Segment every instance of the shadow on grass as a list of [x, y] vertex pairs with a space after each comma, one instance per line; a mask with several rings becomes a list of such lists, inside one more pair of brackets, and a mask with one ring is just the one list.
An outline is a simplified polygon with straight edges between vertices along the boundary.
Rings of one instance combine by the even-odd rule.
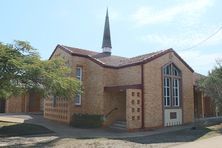
[[186, 129], [178, 131], [165, 133], [164, 134], [160, 134], [148, 136], [132, 138], [125, 138], [121, 139], [124, 140], [137, 143], [143, 144], [147, 144], [164, 143], [169, 143], [186, 142], [190, 142], [198, 139], [208, 133], [212, 131], [211, 130], [207, 128], [198, 128], [194, 130], [192, 129]]
[[54, 132], [42, 126], [38, 125], [23, 123], [19, 123], [17, 124], [7, 125], [0, 128], [0, 137], [6, 137], [15, 136], [19, 136], [32, 135], [45, 134], [54, 133]]

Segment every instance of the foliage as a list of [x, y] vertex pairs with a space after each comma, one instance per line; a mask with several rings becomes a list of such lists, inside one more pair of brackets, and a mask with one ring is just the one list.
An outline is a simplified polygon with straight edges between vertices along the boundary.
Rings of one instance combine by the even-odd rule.
[[102, 126], [103, 120], [103, 116], [101, 115], [97, 115], [81, 114], [75, 114], [72, 116], [72, 120], [71, 125], [75, 127], [88, 128], [97, 128]]
[[76, 92], [80, 90], [80, 83], [75, 79], [69, 75], [71, 70], [66, 66], [64, 60], [57, 58], [50, 60], [41, 60], [37, 50], [32, 47], [28, 42], [22, 41], [15, 41], [14, 44], [6, 44], [0, 43], [0, 99], [6, 99], [13, 95], [17, 95], [31, 91], [37, 91], [44, 96], [48, 96], [53, 95], [58, 97], [71, 98], [75, 96]]
[[199, 84], [204, 91], [206, 95], [210, 96], [213, 99], [217, 106], [220, 111], [222, 111], [222, 61], [217, 61], [217, 66], [210, 72], [209, 73], [207, 77], [202, 78], [199, 82]]

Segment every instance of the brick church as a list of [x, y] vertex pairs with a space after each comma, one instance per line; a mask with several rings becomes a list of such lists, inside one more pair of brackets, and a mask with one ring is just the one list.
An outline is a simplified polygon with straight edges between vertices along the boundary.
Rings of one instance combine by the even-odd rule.
[[[10, 108], [10, 102], [18, 107], [12, 107], [18, 110], [5, 112], [22, 112], [39, 111], [44, 110], [44, 118], [63, 122], [68, 124], [76, 120], [72, 118], [74, 114], [78, 114], [99, 115], [103, 117], [103, 126], [112, 126], [129, 130], [157, 128], [168, 126], [174, 126], [193, 122], [195, 117], [201, 118], [207, 115], [205, 110], [211, 110], [209, 116], [215, 116], [215, 110], [213, 106], [209, 107], [206, 103], [204, 105], [204, 98], [201, 92], [197, 92], [194, 88], [196, 77], [193, 69], [172, 49], [168, 49], [129, 58], [120, 56], [112, 55], [112, 48], [109, 22], [108, 9], [106, 15], [102, 47], [102, 51], [98, 52], [61, 45], [57, 46], [48, 60], [61, 56], [72, 70], [72, 76], [81, 81], [84, 89], [82, 94], [77, 94], [76, 97], [70, 100], [65, 100], [61, 98], [52, 97], [44, 100], [44, 109], [39, 109], [42, 103], [39, 97], [28, 96], [28, 99], [20, 99], [19, 107], [15, 98], [8, 99], [6, 103], [6, 108]], [[39, 106], [34, 110], [30, 103], [34, 106]], [[38, 102], [33, 103], [33, 98]]]
[[102, 47], [102, 51], [98, 52], [61, 45], [57, 45], [50, 58], [50, 60], [59, 56], [66, 60], [73, 72], [73, 77], [75, 77], [82, 82], [84, 89], [83, 94], [79, 94], [72, 100], [68, 101], [56, 98], [56, 104], [58, 105], [53, 106], [53, 99], [47, 99], [45, 102], [45, 108], [44, 117], [50, 119], [60, 121], [67, 123], [71, 123], [71, 116], [78, 113], [85, 114], [96, 114], [104, 116], [103, 126], [108, 126], [118, 123], [129, 130], [144, 128], [155, 128], [167, 126], [179, 125], [192, 122], [194, 118], [194, 103], [193, 80], [193, 69], [172, 49], [168, 49], [129, 58], [113, 55], [112, 50], [108, 11], [106, 14]]

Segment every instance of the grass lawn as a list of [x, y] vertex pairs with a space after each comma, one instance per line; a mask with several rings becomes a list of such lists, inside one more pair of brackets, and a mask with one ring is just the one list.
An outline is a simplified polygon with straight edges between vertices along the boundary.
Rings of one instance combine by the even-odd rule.
[[53, 133], [52, 131], [42, 126], [32, 124], [22, 123], [3, 122], [0, 121], [0, 137], [18, 136], [30, 135], [41, 134]]

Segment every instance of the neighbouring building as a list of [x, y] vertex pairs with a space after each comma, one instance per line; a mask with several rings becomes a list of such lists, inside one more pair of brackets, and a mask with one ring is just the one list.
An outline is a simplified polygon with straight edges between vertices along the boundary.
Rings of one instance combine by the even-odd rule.
[[18, 96], [13, 96], [9, 98], [6, 100], [0, 100], [0, 113], [20, 113], [37, 112], [43, 112], [43, 98], [37, 93], [33, 92], [29, 92], [29, 93]]
[[107, 10], [105, 23], [102, 48], [102, 52], [98, 52], [82, 49], [70, 47], [63, 45], [57, 45], [49, 59], [60, 57], [65, 58], [67, 65], [71, 67], [73, 76], [82, 82], [84, 89], [82, 94], [77, 94], [76, 97], [70, 100], [66, 100], [54, 97], [45, 100], [44, 107], [44, 117], [49, 119], [67, 123], [71, 122], [73, 114], [85, 114], [100, 115], [104, 116], [103, 126], [115, 125], [115, 123], [124, 124], [128, 130], [157, 128], [161, 127], [179, 125], [193, 122], [194, 118], [194, 102], [193, 79], [193, 75], [194, 71], [173, 49], [169, 49], [146, 54], [129, 58], [112, 55], [111, 48], [112, 50], [108, 12]]
[[196, 82], [202, 78], [200, 77], [204, 77], [203, 75], [196, 73], [194, 73], [194, 104], [194, 108], [195, 118], [197, 119], [201, 118], [214, 117], [219, 115], [219, 114], [216, 109], [216, 106], [213, 100], [209, 96], [205, 95], [203, 91], [199, 88], [197, 83]]

